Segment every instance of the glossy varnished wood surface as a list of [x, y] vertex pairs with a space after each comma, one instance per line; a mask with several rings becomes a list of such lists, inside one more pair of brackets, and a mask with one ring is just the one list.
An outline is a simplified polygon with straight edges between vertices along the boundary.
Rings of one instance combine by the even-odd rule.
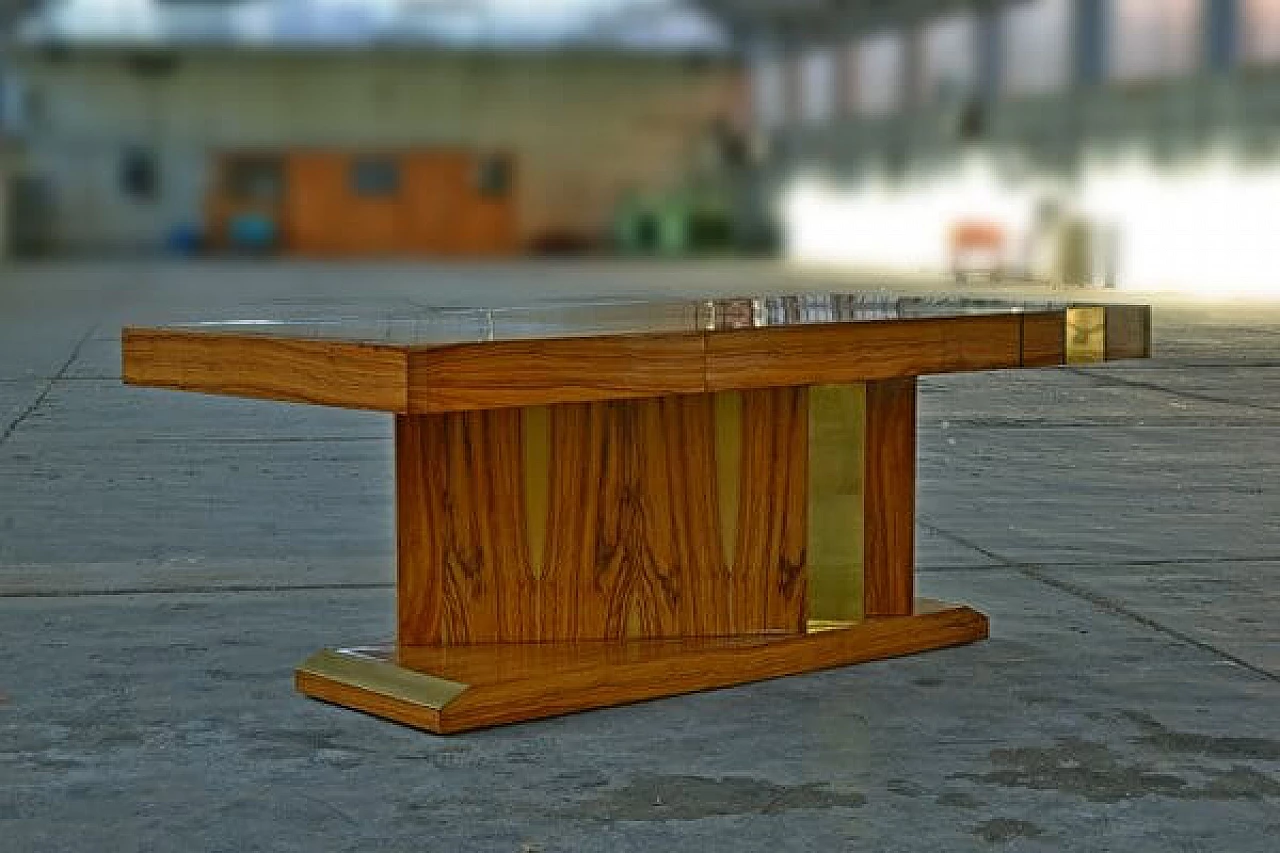
[[792, 388], [749, 392], [742, 393], [742, 448], [732, 578], [731, 633], [745, 633], [763, 630], [794, 632], [802, 630], [807, 618], [806, 552], [808, 521], [808, 389]]
[[466, 686], [456, 697], [442, 702], [430, 696], [416, 702], [412, 693], [360, 688], [341, 678], [300, 671], [296, 683], [304, 694], [438, 733], [450, 733], [727, 686], [973, 642], [988, 636], [987, 618], [969, 608], [921, 601], [912, 615], [864, 620], [842, 628], [773, 636], [472, 646], [459, 648], [401, 648], [385, 651], [361, 650], [355, 654]]
[[409, 409], [415, 413], [446, 412], [490, 408], [651, 397], [704, 391], [701, 369], [705, 344], [702, 335], [633, 336], [498, 342], [413, 349], [409, 350]]
[[539, 595], [542, 616], [541, 639], [701, 636], [725, 632], [728, 612], [728, 577], [721, 553], [715, 498], [714, 402], [707, 394], [639, 401], [557, 406], [550, 409], [548, 504], [545, 553]]
[[403, 412], [408, 411], [408, 363], [406, 351], [394, 346], [334, 341], [320, 341], [144, 329], [125, 329], [122, 338], [122, 372], [124, 383], [206, 393], [351, 408]]
[[[308, 695], [437, 732], [459, 731], [933, 649], [986, 637], [987, 620], [972, 609], [913, 601], [916, 376], [942, 372], [1055, 365], [1076, 359], [1145, 357], [1150, 351], [1149, 311], [1120, 306], [1076, 308], [1075, 340], [1067, 337], [1064, 311], [872, 320], [815, 323], [761, 318], [749, 299], [723, 325], [667, 334], [618, 334], [432, 344], [377, 343], [207, 331], [125, 330], [124, 380], [134, 384], [395, 412], [398, 558], [398, 645], [383, 661], [322, 652], [297, 671], [297, 687]], [[814, 631], [817, 620], [838, 622], [836, 630]]]
[[916, 379], [908, 378], [867, 384], [866, 401], [866, 509], [864, 591], [864, 611], [867, 616], [896, 616], [910, 613], [914, 596], [914, 544], [916, 441]]
[[397, 417], [396, 426], [399, 634], [403, 643], [526, 642], [537, 637], [535, 579], [530, 568], [522, 495], [521, 420], [517, 410], [460, 413], [450, 417]]
[[1031, 313], [1023, 316], [1022, 325], [1021, 366], [1027, 368], [1057, 366], [1064, 363], [1066, 350], [1066, 325], [1060, 313]]
[[549, 407], [397, 417], [396, 432], [400, 643], [414, 645], [703, 636], [801, 630], [806, 618], [806, 558], [809, 454], [807, 389], [750, 391], [729, 407], [719, 395], [698, 394], [630, 401], [564, 404]]
[[968, 370], [1021, 367], [1021, 315], [942, 319], [915, 319], [890, 322], [732, 331], [709, 336], [707, 343], [707, 390], [744, 389], [765, 386], [845, 383]]
[[[575, 337], [573, 328], [528, 339], [467, 341], [443, 344], [361, 343], [342, 340], [198, 328], [126, 329], [123, 338], [123, 371], [126, 383], [403, 413], [432, 413], [655, 397], [706, 392], [872, 381], [945, 372], [1048, 366], [1067, 362], [1066, 310], [843, 322], [811, 322], [752, 325], [749, 300], [744, 328], [731, 325], [659, 334], [615, 334]], [[1097, 314], [1105, 317], [1105, 348], [1099, 339], [1098, 359], [1144, 357], [1150, 353], [1150, 310], [1132, 306], [1109, 306]]]

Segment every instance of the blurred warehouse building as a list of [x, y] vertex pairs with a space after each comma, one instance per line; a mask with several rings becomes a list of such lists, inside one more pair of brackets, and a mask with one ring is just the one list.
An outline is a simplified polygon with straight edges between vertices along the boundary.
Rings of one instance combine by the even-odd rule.
[[21, 251], [87, 251], [267, 245], [298, 254], [494, 255], [616, 246], [682, 252], [703, 244], [735, 249], [779, 245], [797, 261], [889, 270], [1035, 279], [1069, 285], [1280, 295], [1280, 250], [1269, 232], [1280, 194], [1280, 0], [228, 0], [2, 0], [14, 26], [1, 58], [0, 169], [8, 171], [9, 236]]
[[769, 151], [766, 169], [791, 256], [804, 260], [886, 268], [971, 271], [1127, 288], [1280, 295], [1280, 252], [1270, 230], [1280, 194], [1280, 0], [704, 0], [732, 29], [750, 68], [754, 122]]
[[502, 0], [256, 0], [218, 4], [164, 0], [63, 0], [18, 13], [7, 49], [6, 107], [0, 137], [8, 140], [9, 242], [20, 252], [95, 252], [169, 248], [272, 248], [301, 255], [495, 255], [588, 248], [610, 235], [627, 200], [679, 188], [744, 102], [740, 72], [722, 28], [707, 12], [670, 3], [563, 0], [550, 5]]

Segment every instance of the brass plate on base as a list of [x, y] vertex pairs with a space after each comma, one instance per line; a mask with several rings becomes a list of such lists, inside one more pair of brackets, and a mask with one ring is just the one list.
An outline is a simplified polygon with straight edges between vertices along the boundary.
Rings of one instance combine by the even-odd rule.
[[799, 635], [775, 634], [717, 638], [595, 641], [531, 644], [483, 644], [455, 647], [387, 647], [323, 651], [297, 669], [296, 687], [306, 695], [436, 733], [445, 734], [682, 694], [970, 643], [988, 636], [987, 617], [967, 607], [920, 599], [912, 616], [870, 618], [842, 625], [824, 622]]
[[400, 700], [438, 711], [443, 709], [467, 689], [465, 685], [401, 667], [387, 661], [378, 648], [323, 650], [309, 657], [297, 670], [298, 674], [345, 684], [348, 688], [395, 697]]
[[1066, 313], [1066, 364], [1094, 364], [1106, 361], [1107, 323], [1106, 308], [1102, 306], [1084, 306], [1069, 308]]

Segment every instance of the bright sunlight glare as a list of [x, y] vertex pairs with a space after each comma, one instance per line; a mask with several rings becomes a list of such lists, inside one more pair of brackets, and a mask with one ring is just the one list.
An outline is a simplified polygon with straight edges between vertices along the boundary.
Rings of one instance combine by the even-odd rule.
[[988, 159], [972, 157], [944, 176], [895, 182], [874, 178], [846, 186], [814, 176], [797, 178], [784, 193], [781, 211], [786, 230], [788, 258], [802, 262], [841, 264], [903, 272], [946, 272], [950, 265], [949, 243], [952, 227], [964, 222], [986, 222], [1005, 229], [1015, 247], [1026, 239], [1038, 206], [1049, 193], [1092, 224], [1114, 229], [1116, 286], [1123, 290], [1162, 291], [1209, 297], [1280, 297], [1280, 243], [1274, 233], [1272, 216], [1280, 197], [1280, 166], [1245, 166], [1224, 150], [1217, 150], [1190, 165], [1161, 168], [1137, 153], [1107, 158], [1088, 156], [1076, 181], [1054, 187], [1002, 178]]

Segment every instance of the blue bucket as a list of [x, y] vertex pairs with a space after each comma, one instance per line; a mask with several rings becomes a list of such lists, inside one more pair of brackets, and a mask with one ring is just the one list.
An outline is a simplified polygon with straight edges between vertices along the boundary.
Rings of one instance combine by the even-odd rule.
[[275, 247], [277, 239], [277, 230], [275, 222], [269, 217], [263, 214], [251, 213], [234, 215], [227, 226], [230, 245], [237, 250], [257, 253], [270, 251]]

